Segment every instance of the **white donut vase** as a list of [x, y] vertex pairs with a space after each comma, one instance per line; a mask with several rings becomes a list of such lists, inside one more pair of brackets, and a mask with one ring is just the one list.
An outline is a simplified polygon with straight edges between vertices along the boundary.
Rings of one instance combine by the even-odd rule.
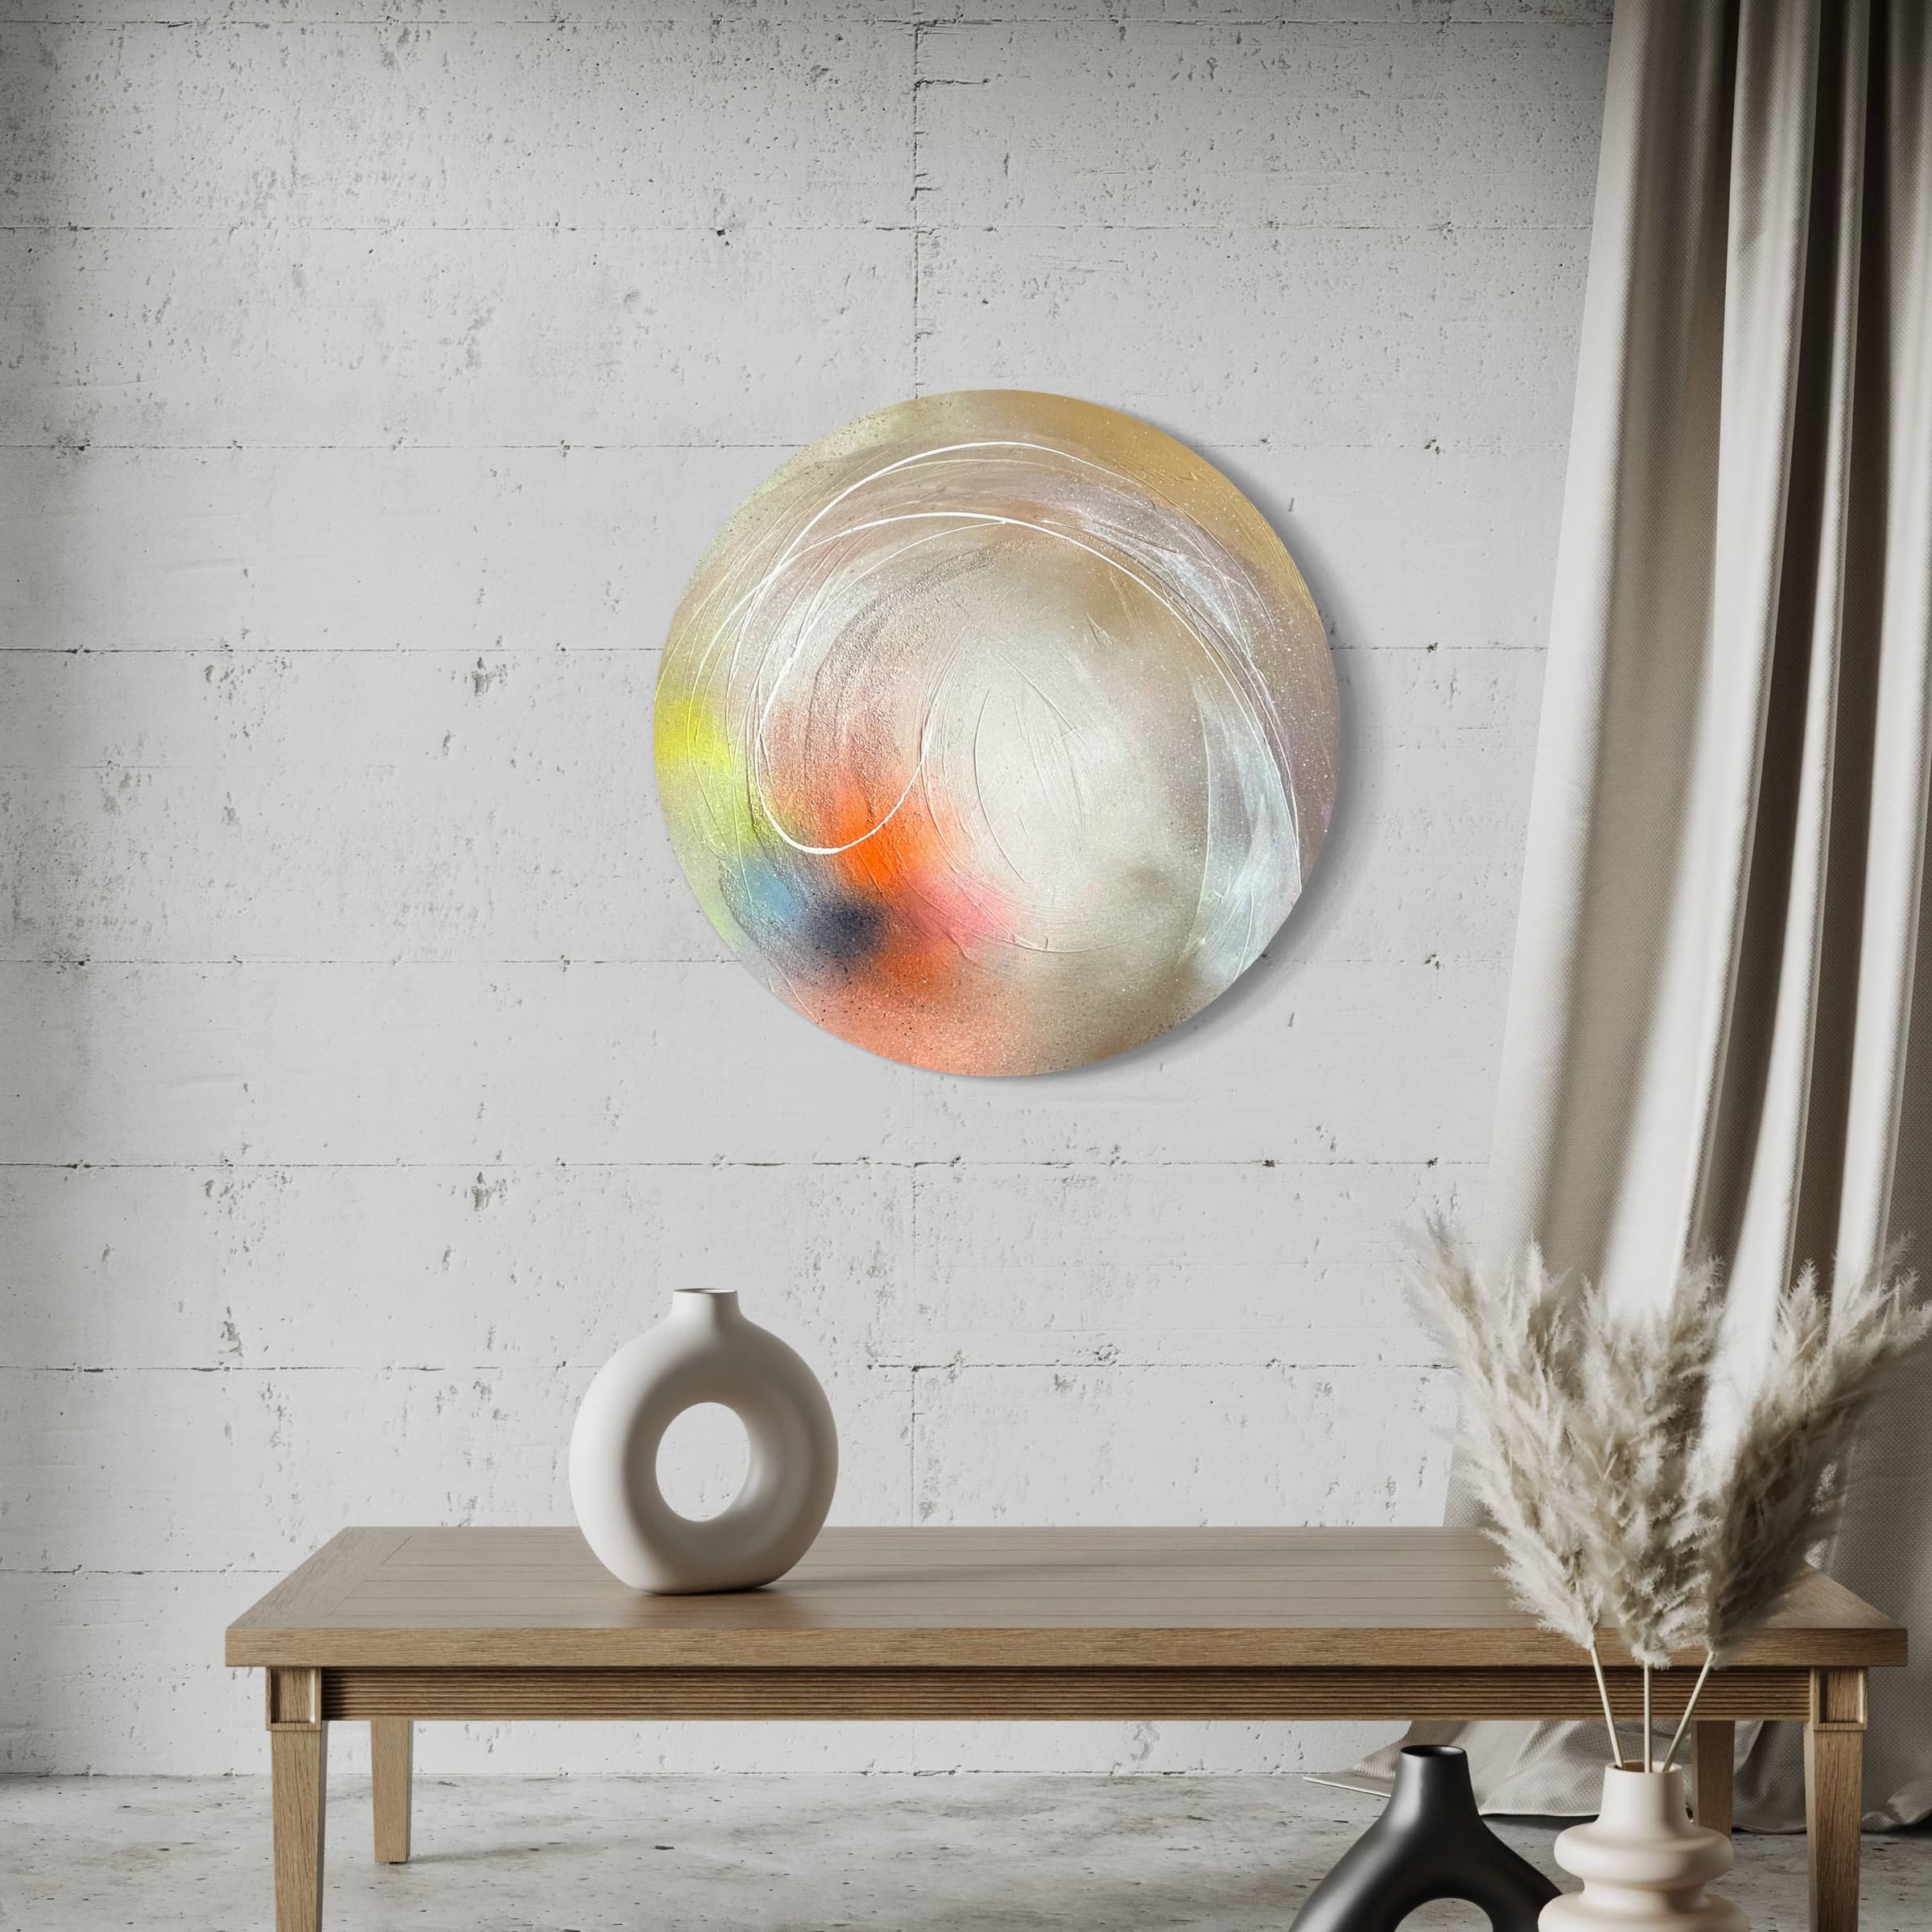
[[[822, 1529], [836, 1484], [838, 1451], [835, 1419], [819, 1380], [795, 1349], [741, 1314], [734, 1290], [679, 1289], [665, 1321], [620, 1349], [596, 1376], [578, 1411], [571, 1442], [569, 1476], [573, 1510], [592, 1551], [626, 1586], [661, 1595], [751, 1589], [780, 1577], [796, 1564]], [[698, 1521], [680, 1514], [664, 1497], [656, 1471], [659, 1447], [670, 1425], [688, 1408], [715, 1402], [737, 1415], [749, 1441], [749, 1469], [738, 1495], [719, 1516]]]

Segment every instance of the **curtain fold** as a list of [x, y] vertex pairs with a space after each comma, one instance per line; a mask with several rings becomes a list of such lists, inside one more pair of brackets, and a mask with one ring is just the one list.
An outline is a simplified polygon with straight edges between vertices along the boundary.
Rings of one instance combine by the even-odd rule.
[[[1918, 1233], [1932, 1263], [1932, 993], [1913, 969], [1926, 840], [1932, 621], [1932, 8], [1909, 0], [1620, 0], [1616, 12], [1544, 700], [1483, 1246], [1493, 1263], [1530, 1239], [1633, 1304], [1665, 1290], [1683, 1255], [1707, 1249], [1730, 1264], [1724, 1348], [1736, 1376], [1752, 1373], [1779, 1286], [1802, 1260], [1863, 1269], [1895, 1237]], [[1932, 1411], [1920, 1381], [1887, 1402], [1862, 1441], [1853, 1505], [1831, 1559], [1841, 1579], [1912, 1626], [1917, 1666], [1876, 1680], [1866, 1782], [1868, 1823], [1897, 1826], [1932, 1814]], [[1574, 1728], [1480, 1724], [1426, 1732], [1463, 1743], [1489, 1810], [1591, 1812], [1603, 1741]], [[1764, 1829], [1802, 1827], [1802, 1773], [1789, 1726], [1741, 1736], [1738, 1820]]]

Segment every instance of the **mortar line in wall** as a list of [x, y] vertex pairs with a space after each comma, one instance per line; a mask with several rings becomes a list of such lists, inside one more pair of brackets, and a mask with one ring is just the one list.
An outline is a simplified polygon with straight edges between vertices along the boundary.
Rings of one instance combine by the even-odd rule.
[[[443, 14], [431, 20], [403, 11], [370, 16], [336, 15], [297, 19], [218, 18], [177, 12], [153, 17], [114, 14], [108, 18], [0, 15], [0, 26], [43, 27], [110, 37], [134, 28], [237, 35], [275, 31], [312, 35], [320, 30], [407, 27], [425, 36], [448, 30], [529, 30], [547, 33], [616, 34], [635, 31], [638, 27], [675, 23], [679, 16], [641, 10], [627, 19], [560, 20], [555, 12], [531, 16]], [[1294, 32], [1324, 27], [1373, 27], [1387, 23], [1356, 10], [1331, 16], [1298, 15], [1290, 19], [1265, 11], [1251, 17], [1217, 14], [1195, 21], [1154, 19], [1137, 24], [1200, 33], [1274, 28]], [[1482, 29], [1521, 31], [1528, 26], [1556, 32], [1603, 35], [1608, 25], [1593, 20], [1532, 20], [1507, 16], [1427, 22], [1414, 27], [1400, 19], [1393, 23], [1399, 31], [1439, 35], [1445, 27], [1457, 34]], [[1114, 28], [1120, 24], [1110, 14], [1083, 20], [1071, 15], [1003, 14], [980, 17], [954, 13], [923, 21], [928, 25], [954, 31], [1039, 27]], [[869, 24], [900, 24], [900, 15], [888, 12], [872, 16]]]
[[[203, 659], [212, 657], [233, 663], [345, 656], [390, 658], [473, 658], [479, 649], [475, 644], [352, 646], [253, 643], [240, 646], [217, 638], [200, 645], [123, 645], [101, 646], [0, 643], [0, 658], [12, 655], [85, 658], [110, 662], [122, 658], [171, 657]], [[1517, 643], [1496, 638], [1452, 643], [1422, 640], [1412, 643], [1363, 642], [1338, 638], [1331, 641], [1331, 654], [1336, 658], [1386, 654], [1418, 656], [1479, 653], [1543, 653], [1547, 647], [1541, 642]], [[482, 648], [491, 658], [524, 657], [556, 659], [579, 657], [658, 658], [663, 646], [652, 642], [626, 646], [579, 645], [562, 642], [510, 644], [497, 640]], [[114, 769], [169, 769], [114, 762]]]
[[[547, 34], [622, 34], [678, 20], [678, 15], [641, 9], [624, 19], [560, 20], [555, 11], [538, 15], [440, 14], [431, 20], [405, 10], [371, 16], [332, 15], [289, 19], [221, 17], [178, 12], [149, 17], [114, 14], [105, 19], [31, 15], [0, 15], [0, 26], [43, 27], [109, 38], [134, 28], [226, 35], [291, 32], [312, 35], [322, 30], [407, 28], [427, 37], [445, 31], [525, 30]], [[1137, 24], [1202, 34], [1272, 28], [1294, 33], [1327, 27], [1370, 28], [1390, 24], [1354, 10], [1332, 16], [1297, 15], [1290, 19], [1267, 10], [1249, 16], [1216, 14], [1195, 21], [1153, 19]], [[1506, 15], [1426, 22], [1415, 27], [1399, 18], [1392, 23], [1398, 31], [1435, 35], [1492, 29], [1508, 33], [1533, 27], [1552, 32], [1603, 35], [1608, 19], [1530, 19]], [[1084, 19], [1063, 14], [1031, 15], [1009, 12], [982, 17], [954, 12], [930, 19], [907, 11], [928, 25], [952, 31], [1041, 27], [1113, 28], [1121, 24], [1110, 14]], [[868, 24], [886, 26], [902, 23], [900, 14], [886, 11], [869, 16]]]
[[[0, 956], [0, 968], [51, 968], [66, 972], [102, 968], [200, 971], [237, 968], [250, 971], [316, 968], [473, 970], [530, 968], [571, 969], [679, 968], [729, 970], [737, 961], [673, 956], [563, 956], [547, 955], [441, 957], [387, 955], [352, 956], [118, 956], [89, 952], [85, 954]], [[1500, 959], [1444, 960], [1434, 955], [1421, 958], [1356, 957], [1337, 953], [1323, 960], [1329, 967], [1427, 969], [1431, 972], [1501, 972], [1508, 963]], [[76, 771], [174, 770], [179, 769], [113, 766], [56, 768]], [[45, 768], [0, 766], [0, 770], [37, 770]]]
[[114, 442], [96, 438], [56, 436], [39, 440], [0, 441], [0, 449], [23, 452], [44, 452], [71, 458], [95, 453], [208, 454], [366, 453], [398, 456], [425, 453], [458, 453], [485, 456], [535, 452], [568, 456], [574, 453], [708, 453], [737, 451], [793, 452], [806, 446], [803, 440], [747, 442], [637, 440], [599, 442], [555, 439], [535, 442], [440, 443], [402, 437], [379, 440], [315, 442], [238, 439], [209, 443], [177, 441]]
[[[807, 446], [807, 438], [780, 441], [648, 440], [596, 441], [555, 438], [542, 441], [436, 442], [406, 436], [376, 440], [296, 441], [237, 438], [219, 442], [159, 441], [125, 442], [57, 434], [31, 440], [0, 440], [0, 450], [78, 458], [93, 453], [142, 453], [161, 455], [379, 454], [394, 456], [452, 453], [483, 456], [521, 454], [641, 453], [794, 452]], [[1280, 450], [1285, 453], [1369, 454], [1418, 457], [1426, 452], [1425, 432], [1419, 427], [1412, 436], [1371, 440], [1315, 436], [1298, 441], [1269, 437], [1244, 439], [1204, 436], [1195, 440], [1195, 447], [1205, 452]], [[1554, 440], [1508, 440], [1476, 438], [1451, 443], [1445, 453], [1455, 457], [1483, 456], [1510, 459], [1563, 453], [1567, 445]]]
[[[918, 1494], [918, 1364], [885, 1364], [907, 1369], [907, 1500], [905, 1520], [908, 1525], [916, 1524]], [[908, 1250], [906, 1281], [915, 1295], [919, 1289], [918, 1220], [919, 1191], [915, 1181], [908, 1191], [906, 1227]]]
[[217, 1567], [173, 1569], [154, 1567], [122, 1569], [78, 1563], [43, 1567], [18, 1567], [0, 1563], [0, 1575], [47, 1577], [75, 1576], [177, 1577], [200, 1576], [233, 1577], [251, 1575], [279, 1576], [286, 1573], [285, 1568], [263, 1568]]
[[[165, 223], [83, 222], [45, 218], [0, 223], [0, 233], [51, 237], [67, 235], [199, 236], [227, 241], [238, 235], [288, 237], [324, 235], [369, 235], [382, 237], [429, 235], [717, 236], [714, 228], [673, 223], [563, 224], [556, 223], [365, 222], [329, 224], [275, 220]], [[1229, 235], [1333, 234], [1425, 235], [1447, 232], [1443, 221], [1296, 221], [1261, 216], [1209, 221], [1109, 221], [1096, 214], [1092, 219], [1058, 221], [1001, 221], [999, 232], [1018, 234], [1091, 234], [1097, 240], [1128, 234], [1187, 234], [1224, 238]], [[848, 222], [742, 221], [731, 231], [742, 236], [861, 235], [939, 232], [985, 233], [988, 223], [964, 220], [902, 222], [858, 220]], [[1455, 222], [1454, 236], [1588, 235], [1588, 222], [1500, 221]]]
[[[328, 1364], [126, 1364], [38, 1365], [0, 1364], [0, 1377], [26, 1378], [155, 1378], [184, 1376], [247, 1378], [353, 1377], [360, 1383], [390, 1377], [510, 1377], [581, 1373], [587, 1376], [601, 1364], [597, 1360], [554, 1360], [530, 1359], [440, 1365], [356, 1362]], [[1024, 1373], [1066, 1375], [1263, 1372], [1278, 1370], [1335, 1375], [1389, 1370], [1446, 1371], [1454, 1365], [1377, 1357], [1329, 1360], [1282, 1357], [1171, 1360], [1135, 1359], [1077, 1360], [1044, 1356], [1013, 1360], [946, 1360], [923, 1362], [886, 1359], [867, 1361], [865, 1367], [908, 1373], [943, 1373], [949, 1375]]]
[[869, 1168], [893, 1172], [980, 1168], [1070, 1170], [1255, 1167], [1283, 1170], [1359, 1166], [1410, 1166], [1443, 1170], [1486, 1166], [1486, 1158], [1445, 1159], [1434, 1156], [1393, 1154], [1347, 1157], [1335, 1154], [1271, 1156], [1250, 1154], [1190, 1158], [1170, 1156], [934, 1156], [901, 1158], [865, 1154], [835, 1158], [588, 1160], [483, 1156], [359, 1161], [281, 1159], [238, 1160], [217, 1154], [199, 1159], [164, 1161], [114, 1160], [0, 1160], [0, 1170], [43, 1169], [58, 1171], [161, 1170], [236, 1172], [319, 1171], [470, 1171], [479, 1167], [497, 1171], [549, 1172], [702, 1169], [723, 1171]]
[[910, 349], [911, 394], [915, 397], [923, 394], [922, 331], [925, 237], [919, 220], [922, 192], [921, 96], [923, 45], [926, 27], [924, 20], [914, 19], [911, 23], [910, 85], [909, 105], [910, 180], [908, 203], [911, 256], [910, 296], [911, 319]]

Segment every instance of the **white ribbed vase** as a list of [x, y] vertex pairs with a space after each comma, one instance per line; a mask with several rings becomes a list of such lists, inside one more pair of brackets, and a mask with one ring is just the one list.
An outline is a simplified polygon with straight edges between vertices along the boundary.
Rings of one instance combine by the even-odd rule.
[[[835, 1418], [819, 1381], [797, 1352], [741, 1314], [734, 1290], [678, 1290], [666, 1320], [620, 1349], [594, 1377], [579, 1410], [571, 1441], [569, 1478], [573, 1509], [592, 1552], [621, 1582], [650, 1593], [680, 1594], [751, 1588], [779, 1578], [800, 1559], [823, 1527], [836, 1484], [838, 1455]], [[656, 1472], [659, 1447], [669, 1425], [688, 1408], [719, 1403], [738, 1416], [749, 1442], [749, 1467], [738, 1495], [719, 1516], [701, 1521], [682, 1516], [664, 1498]]]
[[1538, 1922], [1540, 1932], [1746, 1932], [1747, 1918], [1735, 1903], [1706, 1894], [1703, 1887], [1732, 1868], [1734, 1852], [1728, 1837], [1693, 1823], [1686, 1814], [1683, 1772], [1678, 1769], [1650, 1772], [1611, 1767], [1605, 1769], [1602, 1810], [1597, 1819], [1564, 1830], [1555, 1840], [1554, 1857], [1563, 1869], [1584, 1880], [1582, 1892], [1559, 1897], [1543, 1907]]

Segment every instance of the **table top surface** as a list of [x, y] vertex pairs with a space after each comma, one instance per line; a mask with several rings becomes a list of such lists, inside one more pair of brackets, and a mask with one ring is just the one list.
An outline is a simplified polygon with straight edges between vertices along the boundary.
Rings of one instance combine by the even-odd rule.
[[[1539, 1629], [1509, 1600], [1488, 1539], [1468, 1530], [1366, 1528], [1082, 1529], [911, 1527], [828, 1529], [795, 1570], [760, 1591], [657, 1597], [632, 1591], [601, 1568], [575, 1528], [360, 1528], [345, 1530], [236, 1620], [227, 1633], [227, 1663], [332, 1667], [505, 1668], [1300, 1667], [1575, 1668], [1582, 1654], [1567, 1641]], [[1905, 1632], [1833, 1580], [1812, 1571], [1735, 1662], [1754, 1666], [1889, 1665], [1905, 1662]], [[1604, 1639], [1605, 1663], [1629, 1662], [1620, 1645]]]

